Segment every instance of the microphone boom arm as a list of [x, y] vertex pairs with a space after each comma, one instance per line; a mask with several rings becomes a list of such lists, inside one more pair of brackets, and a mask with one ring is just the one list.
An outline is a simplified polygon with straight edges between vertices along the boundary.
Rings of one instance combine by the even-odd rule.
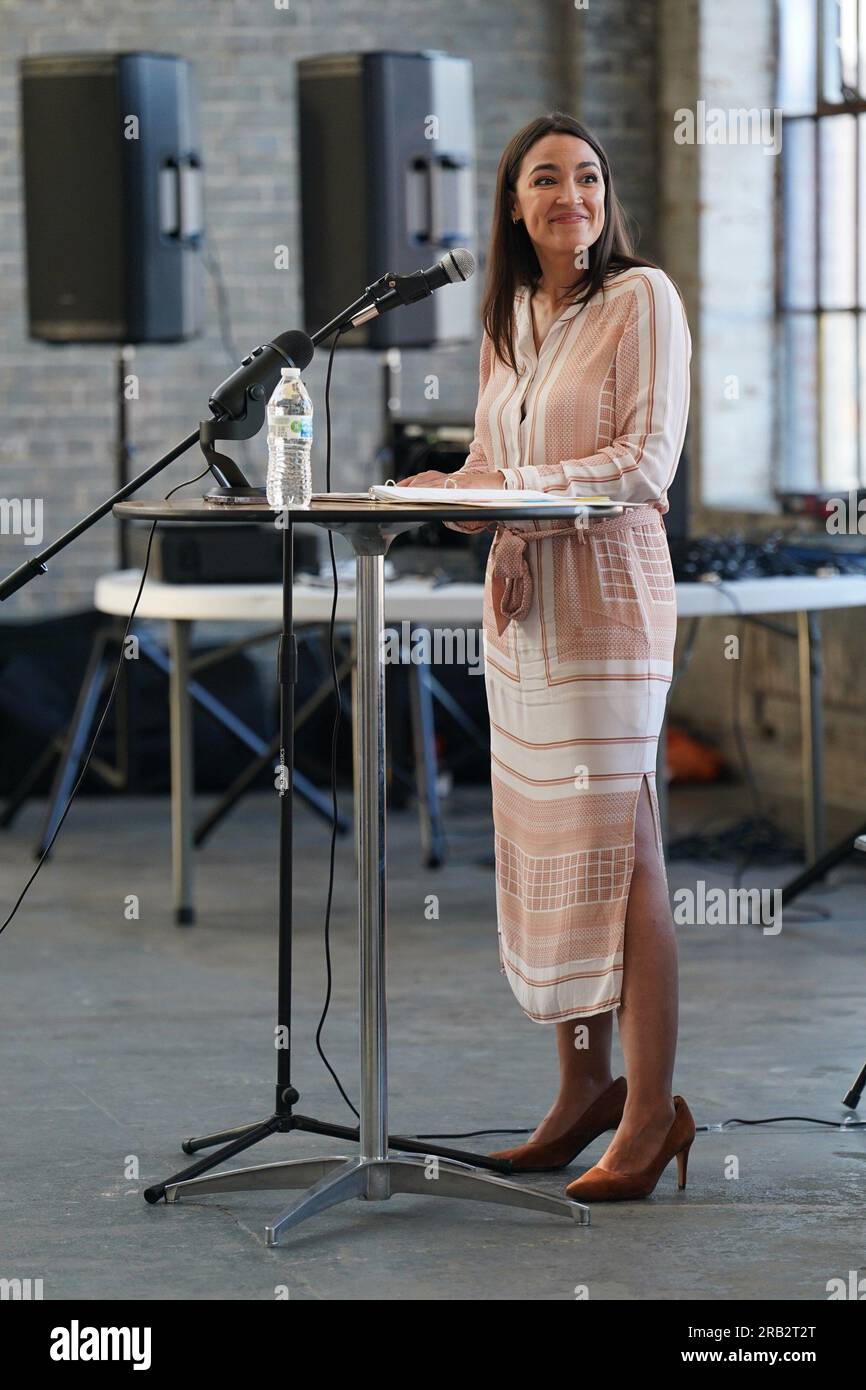
[[466, 278], [475, 268], [469, 252], [451, 252], [435, 267], [404, 276], [388, 272], [367, 288], [356, 301], [312, 336], [292, 330], [255, 349], [211, 395], [209, 405], [214, 419], [200, 422], [199, 428], [103, 502], [35, 556], [30, 557], [0, 582], [0, 603], [46, 571], [46, 562], [191, 448], [198, 442], [210, 469], [222, 489], [251, 489], [242, 471], [233, 460], [215, 450], [215, 439], [251, 439], [265, 423], [266, 403], [276, 385], [283, 365], [305, 367], [313, 357], [315, 346], [337, 331], [346, 331], [398, 305], [416, 302], [444, 283]]

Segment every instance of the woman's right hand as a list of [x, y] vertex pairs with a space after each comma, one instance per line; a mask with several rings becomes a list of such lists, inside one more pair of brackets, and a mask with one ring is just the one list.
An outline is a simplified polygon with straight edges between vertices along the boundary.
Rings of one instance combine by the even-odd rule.
[[400, 480], [400, 486], [415, 487], [440, 487], [445, 486], [446, 482], [451, 475], [434, 470], [430, 470]]

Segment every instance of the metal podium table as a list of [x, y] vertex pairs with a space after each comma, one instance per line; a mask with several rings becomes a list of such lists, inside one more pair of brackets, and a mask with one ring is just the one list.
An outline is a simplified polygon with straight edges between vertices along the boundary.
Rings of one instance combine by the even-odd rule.
[[[291, 1082], [290, 1047], [278, 1050], [276, 1110], [269, 1119], [184, 1143], [187, 1154], [222, 1145], [206, 1158], [145, 1192], [146, 1201], [175, 1201], [183, 1195], [257, 1189], [306, 1189], [265, 1231], [267, 1245], [276, 1245], [282, 1233], [314, 1214], [353, 1198], [384, 1201], [397, 1192], [485, 1201], [564, 1216], [582, 1225], [590, 1224], [587, 1205], [518, 1185], [444, 1152], [389, 1137], [387, 1119], [386, 981], [385, 687], [380, 648], [384, 619], [384, 558], [395, 535], [434, 519], [488, 521], [577, 518], [589, 511], [580, 503], [533, 504], [529, 501], [486, 505], [453, 503], [436, 506], [371, 501], [341, 502], [314, 500], [309, 508], [274, 509], [263, 503], [221, 505], [203, 500], [125, 501], [113, 509], [124, 520], [245, 523], [270, 521], [283, 529], [283, 613], [279, 655], [281, 762], [287, 773], [280, 786], [280, 846], [278, 1020], [282, 1038], [290, 1039], [291, 995], [292, 802], [294, 694], [296, 655], [292, 622], [293, 524], [317, 524], [345, 535], [355, 552], [358, 667], [357, 683], [359, 759], [357, 829], [360, 1013], [360, 1125], [357, 1132], [297, 1116], [292, 1108], [300, 1097]], [[208, 1170], [273, 1134], [298, 1128], [358, 1140], [358, 1154], [276, 1162], [217, 1172]], [[622, 505], [592, 507], [592, 516], [621, 515]], [[487, 1166], [508, 1172], [509, 1166], [487, 1159]]]

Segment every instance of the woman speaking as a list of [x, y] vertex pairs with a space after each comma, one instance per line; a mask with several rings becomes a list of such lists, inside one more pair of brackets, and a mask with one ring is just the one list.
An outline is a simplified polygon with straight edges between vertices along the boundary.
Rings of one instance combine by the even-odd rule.
[[[556, 1024], [560, 1077], [557, 1098], [527, 1143], [497, 1156], [510, 1157], [517, 1172], [563, 1168], [601, 1133], [617, 1131], [598, 1163], [565, 1190], [583, 1202], [646, 1197], [674, 1156], [682, 1188], [695, 1125], [684, 1098], [672, 1094], [678, 1011], [677, 958], [655, 788], [656, 753], [672, 671], [676, 626], [675, 588], [662, 515], [684, 441], [689, 401], [690, 334], [679, 292], [662, 270], [634, 256], [622, 219], [608, 160], [594, 135], [564, 113], [533, 120], [511, 139], [499, 164], [484, 304], [475, 436], [464, 468], [454, 474], [423, 472], [403, 482], [421, 486], [500, 487], [641, 504], [609, 519], [496, 524], [484, 591], [485, 677], [489, 717], [500, 963], [519, 1003], [531, 1020]], [[612, 1011], [616, 1009], [626, 1077], [611, 1077]], [[469, 531], [490, 523], [453, 523]]]

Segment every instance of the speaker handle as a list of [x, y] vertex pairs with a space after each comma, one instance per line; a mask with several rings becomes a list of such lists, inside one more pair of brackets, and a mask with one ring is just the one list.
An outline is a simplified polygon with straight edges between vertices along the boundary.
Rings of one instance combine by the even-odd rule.
[[446, 154], [438, 154], [429, 162], [427, 170], [429, 185], [428, 204], [430, 211], [430, 239], [434, 245], [446, 247], [461, 246], [472, 237], [468, 207], [462, 206], [466, 200], [465, 181], [468, 175], [468, 161], [464, 158]]
[[184, 245], [196, 245], [200, 242], [203, 228], [202, 205], [202, 173], [200, 160], [194, 153], [168, 157], [159, 169], [159, 223], [161, 235]]
[[181, 158], [179, 168], [180, 210], [180, 240], [186, 244], [197, 244], [201, 239], [203, 231], [202, 191], [203, 181], [201, 162], [195, 154], [189, 154]]
[[407, 239], [417, 245], [430, 245], [432, 223], [430, 161], [426, 156], [416, 156], [410, 162], [406, 172], [406, 190], [405, 203], [407, 226]]

